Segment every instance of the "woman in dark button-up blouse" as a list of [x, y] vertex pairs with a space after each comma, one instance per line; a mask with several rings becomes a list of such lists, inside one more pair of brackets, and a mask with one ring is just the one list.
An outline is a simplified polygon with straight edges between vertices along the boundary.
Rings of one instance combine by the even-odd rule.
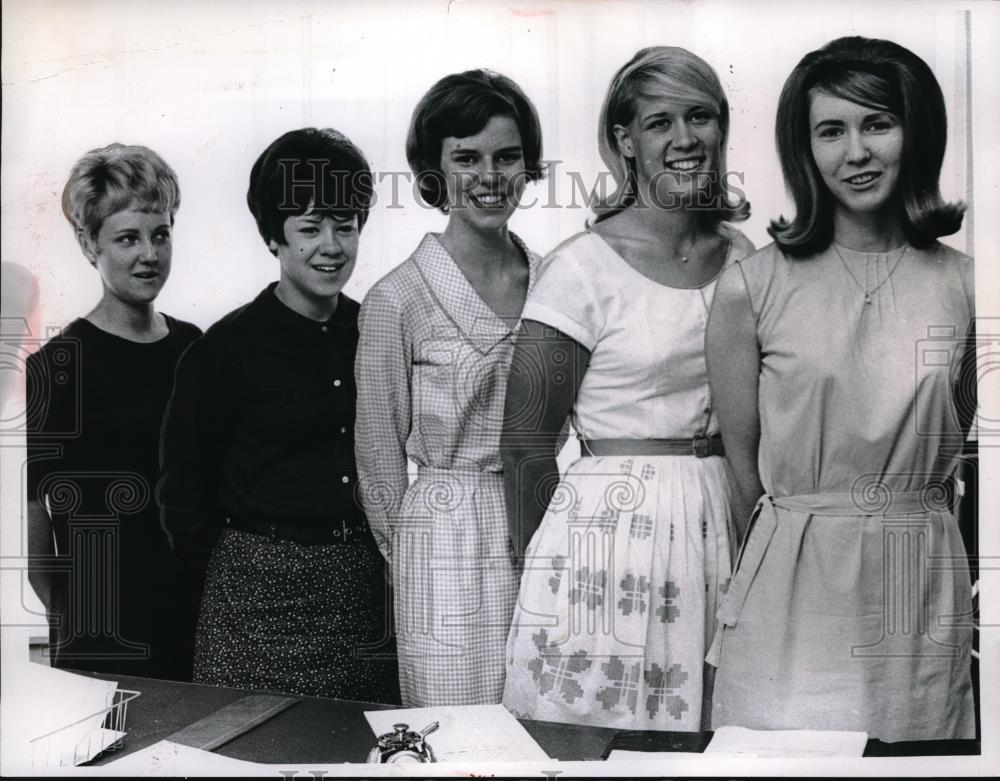
[[179, 559], [196, 579], [205, 579], [195, 652], [195, 680], [216, 685], [383, 702], [398, 702], [398, 681], [387, 613], [384, 566], [354, 493], [356, 476], [353, 435], [356, 390], [353, 377], [359, 305], [340, 291], [353, 273], [359, 238], [372, 198], [371, 173], [362, 152], [337, 131], [306, 129], [284, 134], [261, 155], [251, 172], [248, 202], [265, 243], [281, 264], [280, 280], [211, 327], [181, 360], [164, 430], [161, 500], [163, 520]]

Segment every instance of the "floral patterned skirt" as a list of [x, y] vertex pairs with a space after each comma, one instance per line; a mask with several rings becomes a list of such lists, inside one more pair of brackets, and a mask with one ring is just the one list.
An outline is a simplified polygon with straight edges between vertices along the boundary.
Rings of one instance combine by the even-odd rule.
[[701, 728], [704, 659], [714, 631], [716, 606], [730, 575], [729, 522], [729, 490], [723, 458], [682, 456], [617, 456], [581, 458], [569, 468], [528, 548], [518, 602], [507, 647], [507, 675], [503, 702], [517, 717], [625, 729], [696, 731]]

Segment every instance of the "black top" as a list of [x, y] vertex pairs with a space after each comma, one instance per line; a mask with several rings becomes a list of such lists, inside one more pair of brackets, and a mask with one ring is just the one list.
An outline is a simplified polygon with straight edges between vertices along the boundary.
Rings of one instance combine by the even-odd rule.
[[248, 304], [223, 317], [189, 348], [178, 366], [175, 389], [164, 424], [161, 485], [158, 497], [163, 525], [168, 531], [179, 559], [193, 572], [203, 572], [225, 518], [313, 530], [330, 529], [330, 543], [345, 525], [356, 529], [367, 525], [355, 493], [356, 475], [353, 442], [355, 403], [354, 363], [358, 340], [359, 304], [341, 293], [335, 314], [324, 324], [302, 316], [280, 303], [273, 283]]
[[[53, 599], [53, 647], [56, 665], [157, 676], [184, 677], [181, 653], [190, 665], [190, 650], [163, 650], [162, 642], [172, 634], [190, 644], [190, 628], [181, 632], [176, 623], [184, 618], [164, 613], [184, 600], [177, 592], [179, 582], [153, 497], [158, 474], [158, 445], [162, 418], [172, 387], [174, 370], [181, 354], [201, 332], [196, 326], [167, 317], [168, 335], [153, 343], [135, 343], [102, 330], [85, 319], [77, 319], [27, 360], [27, 498], [47, 502], [55, 533], [57, 554]], [[153, 648], [151, 657], [139, 648], [147, 644]]]

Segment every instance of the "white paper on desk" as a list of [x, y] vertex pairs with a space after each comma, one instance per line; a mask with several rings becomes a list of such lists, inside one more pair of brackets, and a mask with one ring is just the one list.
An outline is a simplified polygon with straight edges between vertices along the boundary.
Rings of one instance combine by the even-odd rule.
[[550, 759], [547, 755], [522, 726], [501, 704], [370, 711], [364, 713], [376, 737], [393, 731], [393, 724], [406, 723], [412, 731], [418, 732], [433, 722], [439, 722], [439, 728], [426, 738], [439, 762], [457, 762], [544, 761]]
[[764, 758], [779, 757], [798, 758], [821, 757], [862, 757], [867, 740], [867, 734], [863, 732], [834, 731], [794, 730], [763, 731], [734, 726], [725, 726], [718, 728], [704, 753], [741, 754]]
[[20, 703], [21, 712], [20, 717], [31, 725], [32, 737], [36, 737], [85, 719], [80, 726], [89, 729], [102, 728], [105, 716], [104, 710], [112, 704], [117, 683], [79, 675], [60, 669], [31, 664], [25, 668], [26, 685], [32, 696]]
[[607, 761], [617, 761], [650, 760], [665, 761], [681, 759], [688, 760], [694, 758], [702, 758], [703, 754], [690, 752], [651, 752], [616, 749], [610, 752]]
[[183, 776], [228, 775], [239, 776], [258, 775], [277, 776], [276, 768], [283, 766], [244, 761], [165, 740], [130, 754], [103, 766], [101, 770], [115, 776]]
[[[76, 743], [64, 742], [60, 741], [59, 749], [62, 753], [57, 762], [51, 760], [49, 764], [57, 764], [63, 766], [71, 766], [87, 762], [125, 736], [123, 732], [98, 727], [83, 731], [77, 730]], [[49, 760], [56, 759], [53, 754]]]
[[78, 764], [90, 760], [121, 735], [103, 729], [107, 708], [112, 704], [117, 683], [96, 679], [41, 665], [30, 664], [23, 667], [19, 675], [4, 683], [8, 694], [19, 703], [18, 719], [12, 721], [12, 728], [4, 747], [20, 766], [39, 768]]

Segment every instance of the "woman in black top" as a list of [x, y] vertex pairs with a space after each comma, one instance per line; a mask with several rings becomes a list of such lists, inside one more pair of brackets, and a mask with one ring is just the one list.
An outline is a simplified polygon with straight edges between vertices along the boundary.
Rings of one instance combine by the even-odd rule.
[[143, 676], [190, 679], [194, 612], [161, 530], [153, 496], [158, 473], [159, 432], [178, 357], [200, 333], [198, 328], [155, 311], [154, 302], [170, 272], [172, 226], [180, 198], [176, 175], [158, 155], [145, 147], [114, 144], [87, 154], [75, 164], [62, 196], [63, 207], [85, 256], [101, 276], [103, 296], [87, 316], [75, 320], [27, 361], [29, 579], [49, 613], [51, 659], [55, 666]]
[[358, 304], [340, 292], [354, 270], [359, 238], [373, 195], [371, 172], [361, 151], [337, 131], [308, 128], [284, 134], [261, 155], [252, 169], [247, 199], [264, 242], [280, 263], [280, 280], [212, 326], [182, 359], [164, 429], [162, 519], [179, 559], [205, 587], [196, 637], [195, 681], [251, 689], [385, 702], [399, 702], [395, 649], [389, 630], [384, 565], [355, 495], [354, 424], [356, 395], [353, 370], [358, 338]]

